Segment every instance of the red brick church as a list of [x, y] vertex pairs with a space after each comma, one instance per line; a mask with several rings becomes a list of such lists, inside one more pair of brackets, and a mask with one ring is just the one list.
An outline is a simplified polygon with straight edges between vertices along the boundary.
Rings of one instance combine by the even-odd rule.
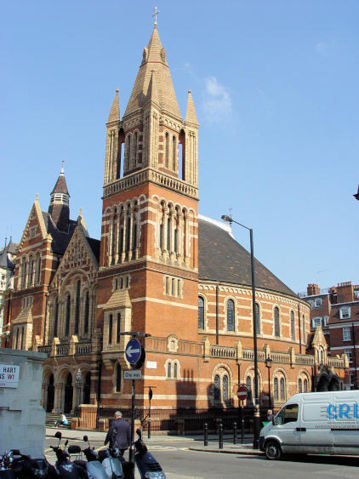
[[[165, 52], [155, 24], [149, 43], [144, 49], [138, 73], [124, 114], [120, 115], [118, 90], [115, 95], [107, 122], [101, 240], [89, 237], [82, 214], [75, 220], [70, 220], [70, 199], [63, 168], [51, 193], [48, 212], [42, 211], [38, 199], [34, 202], [20, 242], [15, 263], [15, 286], [7, 295], [7, 316], [11, 321], [11, 348], [48, 352], [43, 369], [43, 405], [47, 411], [74, 414], [81, 403], [93, 405], [99, 418], [108, 416], [117, 408], [129, 412], [131, 404], [131, 382], [123, 378], [124, 371], [130, 368], [124, 353], [129, 336], [120, 333], [134, 331], [149, 334], [142, 341], [146, 354], [141, 380], [136, 381], [136, 409], [144, 416], [149, 405], [148, 390], [153, 388], [152, 416], [163, 427], [170, 427], [171, 419], [216, 410], [226, 411], [238, 406], [237, 389], [242, 382], [253, 392], [254, 371], [253, 330], [250, 254], [233, 238], [229, 226], [198, 215], [198, 123], [192, 96], [188, 91], [187, 111], [183, 120], [177, 101]], [[265, 408], [272, 405], [276, 408], [297, 391], [311, 391], [321, 374], [327, 374], [329, 389], [345, 388], [345, 357], [328, 357], [326, 341], [318, 329], [311, 338], [309, 305], [256, 260], [256, 315], [258, 355], [259, 404]], [[324, 351], [319, 362], [316, 350]], [[249, 407], [254, 399], [250, 394], [247, 402]]]

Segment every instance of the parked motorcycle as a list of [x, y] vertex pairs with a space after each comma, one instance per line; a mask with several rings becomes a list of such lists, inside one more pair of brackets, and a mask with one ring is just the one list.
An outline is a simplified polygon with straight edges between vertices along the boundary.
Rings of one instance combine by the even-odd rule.
[[59, 441], [57, 446], [49, 446], [56, 453], [57, 460], [55, 464], [55, 468], [57, 475], [61, 477], [61, 479], [88, 479], [83, 469], [79, 465], [74, 462], [71, 462], [70, 458], [70, 454], [77, 454], [81, 453], [81, 447], [74, 445], [70, 445], [67, 449], [68, 441], [65, 442], [65, 447], [61, 447], [61, 441], [62, 435], [60, 431], [55, 432], [55, 436]]
[[17, 450], [11, 450], [4, 453], [4, 454], [0, 456], [0, 479], [16, 479], [16, 474], [13, 468], [13, 464], [16, 456], [21, 453]]
[[136, 429], [136, 434], [138, 435], [138, 439], [134, 443], [134, 447], [135, 453], [134, 457], [137, 468], [140, 474], [141, 479], [166, 479], [165, 474], [161, 466], [154, 457], [148, 450], [145, 444], [142, 439], [142, 433], [140, 429]]

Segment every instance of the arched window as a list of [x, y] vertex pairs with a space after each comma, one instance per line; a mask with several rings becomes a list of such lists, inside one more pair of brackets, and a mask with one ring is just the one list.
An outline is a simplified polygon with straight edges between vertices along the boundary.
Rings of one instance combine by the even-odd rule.
[[130, 159], [131, 141], [131, 134], [127, 135], [125, 145], [125, 166], [126, 170], [128, 170], [130, 166]]
[[227, 303], [227, 330], [230, 331], [235, 331], [235, 318], [234, 305], [234, 301], [230, 299], [229, 299]]
[[227, 375], [225, 374], [222, 378], [222, 389], [223, 401], [227, 401], [229, 397], [229, 380]]
[[30, 287], [33, 285], [34, 267], [34, 263], [33, 258], [30, 254], [29, 260], [28, 277], [28, 279], [27, 286]]
[[118, 313], [117, 316], [117, 326], [116, 331], [117, 329], [116, 339], [117, 345], [120, 341], [121, 324], [121, 313]]
[[176, 138], [177, 137], [173, 136], [172, 141], [172, 167], [173, 171], [176, 171], [176, 167], [177, 151], [177, 143]]
[[59, 308], [58, 299], [56, 299], [55, 304], [54, 322], [54, 337], [57, 337], [58, 333], [58, 314]]
[[38, 284], [40, 283], [41, 263], [41, 259], [40, 254], [39, 252], [37, 256], [36, 267], [36, 277], [35, 281], [37, 285]]
[[169, 134], [167, 131], [165, 134], [165, 165], [167, 169], [169, 166]]
[[27, 264], [25, 259], [24, 257], [22, 261], [21, 278], [21, 287], [22, 289], [25, 288], [26, 284]]
[[171, 251], [171, 243], [170, 245], [171, 237], [171, 216], [169, 215], [167, 219], [167, 251]]
[[133, 142], [132, 153], [132, 166], [135, 167], [136, 167], [137, 152], [138, 134], [136, 131], [134, 134]]
[[172, 375], [171, 368], [171, 363], [172, 362], [168, 361], [167, 366], [167, 378], [171, 378], [171, 373]]
[[71, 300], [70, 295], [67, 295], [66, 302], [66, 307], [65, 326], [65, 336], [67, 337], [69, 336], [70, 328], [70, 322], [71, 304]]
[[198, 298], [198, 329], [204, 329], [204, 300], [200, 295]]
[[306, 379], [305, 378], [303, 382], [304, 384], [304, 391], [305, 393], [308, 392], [308, 380]]
[[24, 325], [21, 329], [21, 342], [20, 349], [23, 350], [24, 348], [24, 340], [25, 332]]
[[246, 385], [248, 393], [247, 398], [247, 405], [250, 405], [252, 402], [252, 380], [251, 376], [248, 375], [246, 378]]
[[112, 339], [113, 323], [113, 316], [111, 313], [109, 316], [109, 323], [108, 340], [108, 344], [112, 344]]
[[261, 330], [260, 313], [260, 308], [258, 303], [255, 303], [255, 314], [256, 328], [256, 332], [257, 334], [261, 334]]
[[299, 378], [298, 383], [298, 392], [301, 393], [303, 392], [302, 387], [302, 380], [303, 379]]
[[121, 377], [122, 372], [121, 370], [121, 366], [118, 362], [116, 365], [116, 392], [120, 392], [121, 390]]
[[302, 318], [302, 324], [303, 338], [303, 342], [306, 343], [306, 332], [305, 321], [305, 317], [303, 313]]
[[291, 316], [290, 322], [291, 334], [291, 338], [294, 342], [295, 338], [295, 318], [294, 311], [291, 311], [291, 313], [290, 318]]
[[85, 300], [85, 307], [84, 326], [84, 334], [87, 335], [89, 328], [89, 313], [90, 309], [89, 308], [90, 302], [89, 293], [87, 290]]
[[84, 404], [90, 404], [90, 400], [91, 384], [91, 372], [87, 372], [85, 378], [83, 392], [83, 400]]
[[274, 309], [274, 333], [276, 337], [280, 337], [280, 320], [279, 309], [280, 308], [276, 307]]
[[280, 380], [280, 398], [283, 402], [284, 401], [286, 397], [285, 392], [285, 381], [283, 377]]
[[74, 331], [75, 335], [78, 335], [79, 329], [80, 308], [80, 298], [81, 282], [82, 281], [78, 280], [76, 286], [76, 291], [75, 310], [75, 324]]
[[177, 378], [177, 371], [178, 367], [176, 362], [174, 362], [173, 367], [173, 377], [176, 378]]
[[214, 400], [216, 401], [220, 401], [220, 377], [219, 375], [215, 375], [214, 380]]
[[279, 400], [279, 392], [278, 383], [278, 379], [276, 376], [274, 379], [274, 400], [277, 401]]

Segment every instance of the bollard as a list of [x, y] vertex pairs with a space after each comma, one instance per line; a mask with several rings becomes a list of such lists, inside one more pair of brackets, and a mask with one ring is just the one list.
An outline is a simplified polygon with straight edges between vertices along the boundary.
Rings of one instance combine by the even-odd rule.
[[223, 449], [223, 425], [221, 421], [219, 424], [219, 449]]
[[233, 444], [237, 444], [237, 424], [238, 423], [234, 422], [233, 427]]
[[204, 423], [204, 446], [208, 446], [208, 424], [206, 423]]

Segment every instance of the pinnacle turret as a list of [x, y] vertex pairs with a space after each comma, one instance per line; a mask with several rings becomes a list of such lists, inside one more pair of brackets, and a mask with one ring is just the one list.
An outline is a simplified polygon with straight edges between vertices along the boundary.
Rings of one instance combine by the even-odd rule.
[[191, 90], [189, 90], [188, 93], [188, 99], [187, 104], [186, 117], [185, 119], [186, 123], [191, 123], [198, 126], [198, 123], [195, 109], [192, 96]]
[[62, 163], [60, 174], [54, 187], [50, 195], [50, 203], [48, 211], [53, 221], [59, 230], [68, 232], [69, 222], [69, 200], [70, 196], [68, 190], [64, 173], [64, 166]]
[[119, 89], [116, 89], [115, 97], [114, 98], [109, 115], [107, 122], [119, 121], [120, 119], [119, 99]]

